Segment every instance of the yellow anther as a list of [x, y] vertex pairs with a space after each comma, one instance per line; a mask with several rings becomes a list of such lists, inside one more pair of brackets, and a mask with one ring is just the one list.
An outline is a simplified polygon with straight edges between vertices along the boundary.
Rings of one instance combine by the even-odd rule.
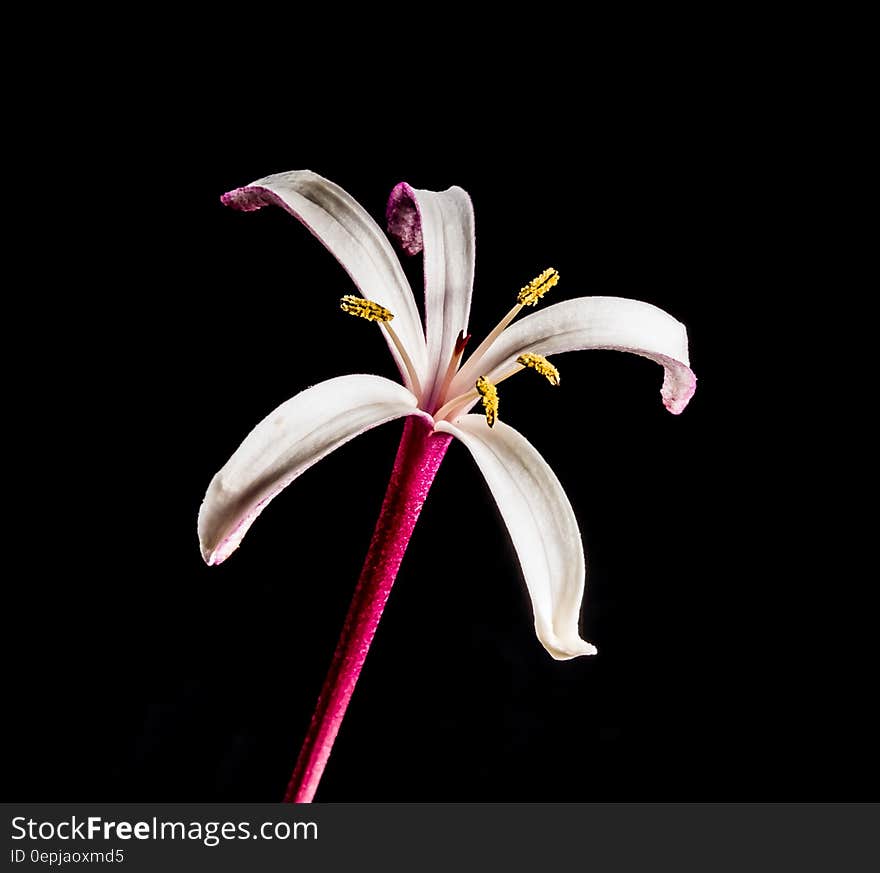
[[560, 374], [556, 367], [546, 358], [540, 354], [532, 353], [524, 353], [517, 358], [517, 363], [525, 367], [530, 368], [546, 378], [553, 386], [558, 386], [560, 382]]
[[539, 299], [559, 281], [559, 273], [553, 268], [548, 268], [521, 289], [518, 295], [517, 300], [520, 305], [528, 305], [532, 306], [536, 305]]
[[369, 321], [374, 321], [389, 322], [394, 318], [393, 314], [386, 308], [375, 302], [364, 298], [353, 295], [346, 295], [340, 299], [340, 308], [345, 312], [351, 315], [363, 318]]
[[477, 391], [481, 396], [481, 400], [489, 427], [493, 427], [498, 415], [499, 401], [497, 389], [495, 385], [483, 376], [476, 380], [475, 387]]

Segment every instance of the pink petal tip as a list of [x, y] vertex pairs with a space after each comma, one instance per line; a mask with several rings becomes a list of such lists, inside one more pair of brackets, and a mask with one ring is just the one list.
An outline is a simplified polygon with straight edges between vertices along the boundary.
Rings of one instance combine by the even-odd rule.
[[258, 210], [274, 201], [266, 196], [267, 190], [257, 187], [250, 186], [235, 189], [223, 194], [220, 199], [222, 204], [239, 211], [249, 212]]

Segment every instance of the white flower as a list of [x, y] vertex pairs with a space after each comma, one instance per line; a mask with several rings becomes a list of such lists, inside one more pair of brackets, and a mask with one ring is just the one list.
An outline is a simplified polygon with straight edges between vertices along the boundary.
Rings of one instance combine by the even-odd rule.
[[[662, 310], [641, 301], [611, 297], [582, 297], [548, 306], [512, 324], [523, 305], [534, 305], [558, 280], [555, 270], [547, 270], [522, 289], [513, 308], [470, 356], [464, 356], [474, 270], [474, 221], [470, 198], [460, 187], [441, 192], [416, 190], [402, 183], [392, 191], [387, 210], [388, 230], [408, 254], [424, 253], [425, 328], [408, 281], [386, 235], [360, 205], [339, 186], [307, 170], [272, 175], [224, 195], [223, 202], [240, 210], [255, 210], [271, 203], [282, 207], [306, 225], [344, 267], [362, 296], [345, 296], [342, 308], [379, 324], [400, 371], [403, 385], [375, 375], [358, 374], [331, 379], [302, 391], [272, 412], [254, 429], [212, 481], [200, 511], [198, 528], [203, 557], [208, 564], [218, 564], [231, 554], [264, 506], [308, 467], [365, 430], [403, 416], [419, 416], [434, 433], [451, 434], [465, 444], [488, 483], [515, 546], [533, 606], [537, 637], [555, 659], [596, 653], [594, 647], [580, 638], [578, 627], [585, 577], [584, 555], [575, 516], [560, 483], [542, 456], [518, 431], [498, 419], [498, 383], [529, 366], [557, 385], [560, 377], [545, 356], [580, 349], [617, 349], [652, 359], [665, 368], [661, 396], [668, 410], [680, 414], [694, 392], [696, 380], [688, 364], [687, 334], [684, 326]], [[485, 415], [466, 414], [477, 401], [482, 401]]]

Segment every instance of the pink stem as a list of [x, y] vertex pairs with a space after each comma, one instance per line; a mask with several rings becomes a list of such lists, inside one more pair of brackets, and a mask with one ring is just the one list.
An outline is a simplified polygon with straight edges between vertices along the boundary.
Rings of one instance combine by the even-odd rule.
[[433, 434], [430, 424], [420, 417], [410, 416], [406, 421], [389, 483], [368, 551], [338, 643], [302, 748], [285, 795], [285, 802], [311, 802], [319, 783], [409, 541], [430, 487], [451, 440], [448, 434]]

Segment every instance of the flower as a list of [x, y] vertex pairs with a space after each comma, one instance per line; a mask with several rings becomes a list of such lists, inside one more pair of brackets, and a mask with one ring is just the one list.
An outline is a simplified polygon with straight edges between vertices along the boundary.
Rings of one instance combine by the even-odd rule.
[[[524, 306], [536, 306], [560, 278], [550, 267], [521, 289], [511, 309], [485, 339], [466, 357], [475, 250], [473, 209], [467, 193], [457, 186], [442, 192], [417, 190], [402, 182], [391, 191], [386, 213], [388, 233], [408, 255], [424, 253], [425, 328], [409, 283], [386, 235], [358, 202], [340, 187], [308, 170], [271, 175], [223, 196], [224, 204], [246, 212], [277, 204], [306, 225], [344, 267], [360, 294], [342, 297], [342, 310], [378, 324], [400, 371], [403, 385], [375, 375], [357, 374], [330, 379], [306, 389], [275, 409], [253, 430], [211, 482], [200, 511], [198, 528], [203, 558], [210, 566], [228, 558], [267, 503], [306, 469], [365, 430], [406, 415], [421, 419], [433, 434], [452, 435], [467, 447], [487, 482], [513, 541], [532, 602], [537, 637], [556, 660], [596, 653], [595, 647], [580, 637], [578, 626], [585, 581], [585, 562], [579, 529], [570, 502], [547, 462], [519, 432], [500, 419], [499, 384], [516, 373], [531, 368], [557, 386], [560, 374], [546, 356], [579, 349], [616, 349], [649, 358], [665, 368], [661, 396], [670, 412], [680, 414], [694, 393], [696, 380], [689, 367], [686, 330], [682, 324], [652, 304], [614, 297], [582, 297], [550, 305], [514, 323]], [[484, 414], [467, 412], [480, 401]]]

